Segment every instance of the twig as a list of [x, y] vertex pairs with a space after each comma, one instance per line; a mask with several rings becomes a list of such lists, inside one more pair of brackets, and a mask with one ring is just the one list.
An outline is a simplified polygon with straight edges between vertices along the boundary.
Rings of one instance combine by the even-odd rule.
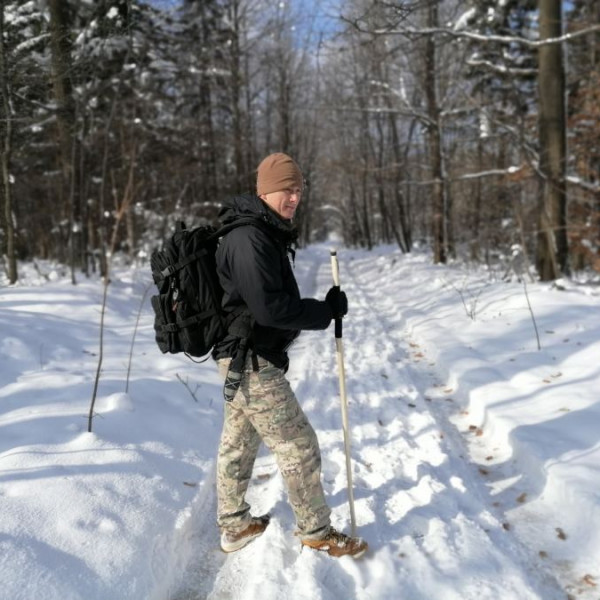
[[99, 351], [98, 362], [93, 391], [88, 418], [88, 432], [92, 432], [93, 412], [96, 399], [103, 357], [103, 346], [104, 324], [104, 319], [106, 308], [108, 287], [111, 281], [105, 276], [104, 283], [103, 300], [102, 304], [100, 326]]
[[[197, 401], [198, 403], [198, 399], [195, 394], [195, 391], [192, 391], [187, 381], [188, 380], [184, 381], [178, 373], [176, 373], [176, 376], [179, 381], [184, 385], [196, 403]], [[197, 390], [199, 386], [197, 384], [196, 389]]]
[[468, 304], [462, 289], [457, 288], [451, 281], [449, 284], [451, 288], [455, 290], [459, 295], [463, 304], [464, 309], [466, 314], [471, 320], [476, 321], [476, 313], [477, 305], [479, 297], [482, 292], [482, 288], [475, 295], [469, 291], [470, 303]]
[[531, 316], [534, 327], [535, 332], [537, 341], [537, 345], [538, 351], [541, 350], [541, 346], [540, 341], [538, 330], [535, 318], [530, 301], [528, 294], [525, 278], [523, 278], [523, 285], [528, 306]]
[[142, 310], [148, 293], [152, 285], [151, 281], [146, 287], [139, 305], [136, 320], [132, 337], [129, 355], [128, 366], [126, 380], [126, 384], [125, 393], [128, 393], [129, 381], [131, 369], [132, 359], [135, 340], [137, 332]]

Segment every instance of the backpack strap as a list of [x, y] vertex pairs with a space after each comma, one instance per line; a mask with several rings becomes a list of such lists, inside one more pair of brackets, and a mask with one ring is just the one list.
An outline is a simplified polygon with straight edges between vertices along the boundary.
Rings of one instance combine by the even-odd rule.
[[202, 249], [192, 254], [172, 265], [167, 266], [164, 270], [160, 271], [153, 271], [153, 275], [154, 279], [157, 284], [163, 279], [172, 275], [179, 270], [203, 256], [207, 254], [207, 250], [203, 247]]
[[213, 309], [209, 311], [205, 311], [201, 313], [196, 314], [186, 319], [175, 321], [177, 322], [162, 325], [158, 328], [162, 331], [173, 333], [197, 323], [201, 323], [208, 318], [217, 314]]
[[232, 222], [222, 226], [213, 234], [209, 238], [211, 241], [222, 237], [234, 229], [248, 225], [253, 225], [265, 231], [268, 226], [260, 217], [248, 216], [246, 217], [241, 217]]

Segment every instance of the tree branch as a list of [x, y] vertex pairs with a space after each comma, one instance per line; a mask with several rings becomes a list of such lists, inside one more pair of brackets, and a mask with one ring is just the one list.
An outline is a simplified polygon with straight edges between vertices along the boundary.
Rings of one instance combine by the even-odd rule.
[[572, 33], [568, 33], [558, 37], [539, 40], [531, 40], [517, 36], [487, 35], [463, 30], [459, 31], [448, 28], [439, 27], [415, 29], [411, 28], [391, 29], [378, 29], [370, 31], [363, 29], [355, 22], [354, 24], [357, 29], [362, 32], [380, 36], [387, 35], [401, 35], [409, 37], [416, 37], [436, 35], [447, 35], [459, 39], [468, 39], [481, 42], [494, 42], [509, 45], [516, 44], [520, 44], [534, 48], [559, 43], [567, 42], [580, 36], [595, 32], [600, 31], [600, 24], [589, 27]]

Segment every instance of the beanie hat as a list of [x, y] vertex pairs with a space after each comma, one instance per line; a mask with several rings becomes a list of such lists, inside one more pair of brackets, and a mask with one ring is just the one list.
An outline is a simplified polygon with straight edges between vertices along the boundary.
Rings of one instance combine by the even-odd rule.
[[303, 188], [303, 179], [301, 170], [294, 160], [289, 156], [283, 153], [275, 153], [266, 157], [259, 165], [257, 171], [257, 194], [259, 195], [280, 191], [294, 187]]

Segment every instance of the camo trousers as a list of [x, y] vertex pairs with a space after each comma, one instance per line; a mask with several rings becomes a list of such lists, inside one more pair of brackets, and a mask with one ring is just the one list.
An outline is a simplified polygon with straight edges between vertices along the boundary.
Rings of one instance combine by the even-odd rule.
[[[302, 410], [282, 370], [259, 357], [257, 372], [252, 370], [252, 360], [248, 358], [240, 387], [233, 400], [225, 403], [224, 423], [218, 453], [217, 466], [218, 526], [234, 533], [247, 527], [251, 519], [250, 507], [245, 498], [261, 439], [274, 455], [286, 485], [289, 500], [295, 515], [298, 534], [306, 536], [329, 525], [331, 512], [326, 502], [320, 480], [321, 458], [316, 434]], [[224, 380], [229, 364], [229, 359], [218, 360], [219, 371]]]

